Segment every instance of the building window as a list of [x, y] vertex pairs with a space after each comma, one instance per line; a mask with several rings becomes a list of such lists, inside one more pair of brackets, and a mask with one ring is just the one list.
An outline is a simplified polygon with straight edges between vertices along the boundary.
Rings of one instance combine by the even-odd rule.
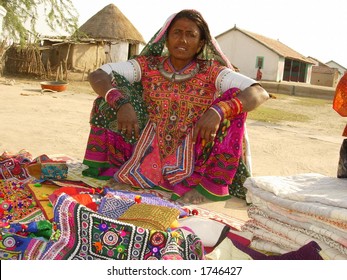
[[256, 58], [256, 68], [263, 68], [264, 61], [264, 57], [258, 56]]

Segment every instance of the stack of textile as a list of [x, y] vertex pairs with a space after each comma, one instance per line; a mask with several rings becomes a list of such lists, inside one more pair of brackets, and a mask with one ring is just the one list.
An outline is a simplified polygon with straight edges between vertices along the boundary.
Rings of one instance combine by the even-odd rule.
[[249, 219], [242, 227], [243, 232], [252, 233], [253, 237], [249, 247], [271, 255], [282, 254], [298, 249], [313, 241], [320, 246], [320, 254], [325, 259], [347, 259], [347, 179], [342, 179], [324, 176], [320, 174], [309, 173], [292, 176], [263, 176], [248, 178], [245, 183], [247, 190], [247, 200], [250, 204], [248, 211]]

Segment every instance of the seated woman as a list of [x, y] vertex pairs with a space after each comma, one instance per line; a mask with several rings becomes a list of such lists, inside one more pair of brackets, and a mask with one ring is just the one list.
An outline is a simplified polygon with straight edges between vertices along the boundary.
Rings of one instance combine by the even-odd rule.
[[183, 10], [169, 18], [142, 51], [140, 55], [126, 62], [106, 64], [89, 75], [90, 84], [99, 97], [95, 100], [91, 116], [91, 130], [84, 161], [89, 168], [83, 171], [84, 175], [103, 179], [114, 178], [116, 182], [139, 188], [156, 188], [172, 192], [172, 200], [182, 198], [185, 202], [200, 203], [206, 198], [216, 201], [230, 198], [229, 189], [239, 165], [241, 156], [245, 122], [247, 112], [256, 108], [270, 97], [268, 93], [255, 81], [234, 71], [231, 65], [219, 48], [215, 40], [211, 37], [208, 26], [200, 13], [194, 10]]

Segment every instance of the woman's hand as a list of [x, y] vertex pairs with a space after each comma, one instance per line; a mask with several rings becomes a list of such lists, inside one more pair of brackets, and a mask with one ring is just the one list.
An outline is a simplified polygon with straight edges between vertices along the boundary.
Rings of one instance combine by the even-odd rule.
[[139, 126], [137, 118], [136, 113], [133, 107], [130, 103], [125, 103], [127, 104], [122, 105], [117, 112], [118, 129], [129, 139], [133, 136], [137, 139], [139, 138]]
[[220, 117], [217, 112], [211, 109], [209, 109], [203, 114], [196, 124], [194, 129], [193, 136], [193, 143], [196, 143], [196, 141], [199, 134], [201, 138], [206, 140], [206, 142], [213, 141], [216, 136], [220, 123]]

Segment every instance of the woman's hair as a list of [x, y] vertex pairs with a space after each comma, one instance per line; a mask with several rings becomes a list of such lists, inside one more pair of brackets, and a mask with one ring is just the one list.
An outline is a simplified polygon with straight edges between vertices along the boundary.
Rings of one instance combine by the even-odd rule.
[[[210, 31], [208, 25], [202, 16], [198, 11], [194, 10], [183, 10], [176, 14], [174, 18], [171, 22], [167, 30], [167, 35], [173, 25], [178, 19], [185, 18], [191, 20], [196, 23], [200, 31], [200, 35], [201, 37], [200, 39], [204, 41], [204, 45], [208, 42], [211, 41], [211, 36]], [[204, 46], [203, 46], [200, 51], [201, 52], [204, 48]]]

